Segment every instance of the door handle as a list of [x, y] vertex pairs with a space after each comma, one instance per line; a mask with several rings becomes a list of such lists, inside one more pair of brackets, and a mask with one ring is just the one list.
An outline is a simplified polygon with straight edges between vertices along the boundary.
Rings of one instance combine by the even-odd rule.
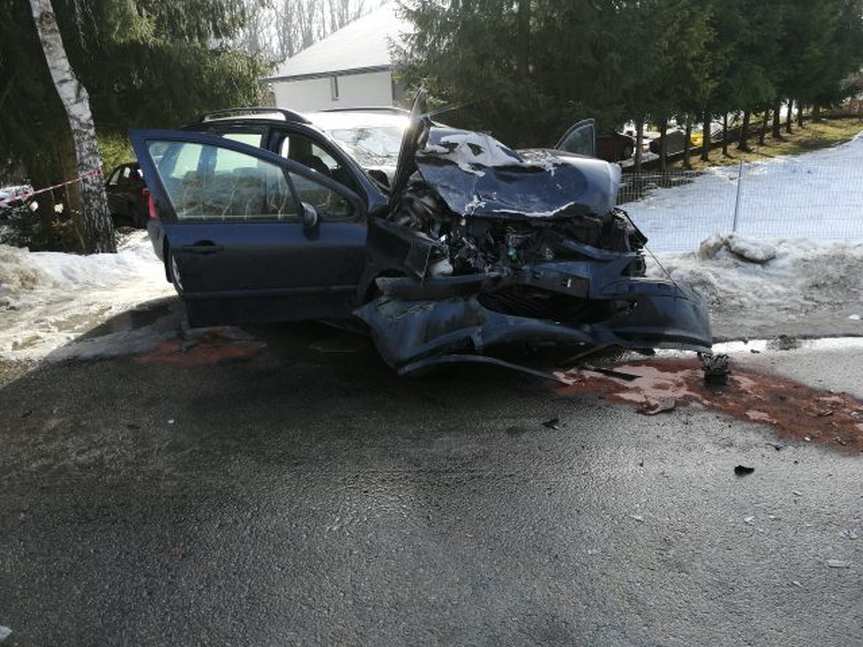
[[211, 254], [223, 251], [223, 246], [208, 242], [201, 242], [191, 245], [180, 246], [179, 251], [187, 253], [200, 254]]

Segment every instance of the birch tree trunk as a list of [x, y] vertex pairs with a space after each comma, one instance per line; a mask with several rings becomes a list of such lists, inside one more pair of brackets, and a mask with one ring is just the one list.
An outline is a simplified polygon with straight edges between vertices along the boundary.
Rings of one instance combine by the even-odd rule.
[[84, 248], [83, 253], [106, 252], [116, 252], [116, 246], [113, 227], [108, 210], [103, 178], [101, 172], [101, 160], [87, 91], [75, 75], [68, 60], [50, 0], [30, 0], [31, 10], [40, 41], [53, 82], [66, 112], [73, 140], [79, 175], [83, 176], [81, 182], [81, 209], [76, 223]]

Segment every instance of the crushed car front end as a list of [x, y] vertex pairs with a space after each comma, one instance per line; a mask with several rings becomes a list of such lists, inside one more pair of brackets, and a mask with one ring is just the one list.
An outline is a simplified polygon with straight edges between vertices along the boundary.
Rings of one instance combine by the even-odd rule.
[[610, 347], [645, 351], [661, 347], [709, 352], [712, 343], [707, 308], [699, 296], [673, 280], [647, 277], [644, 253], [645, 238], [623, 212], [614, 206], [620, 179], [619, 167], [602, 161], [541, 150], [515, 152], [486, 135], [420, 123], [411, 135], [413, 148], [403, 157], [388, 214], [369, 223], [368, 264], [362, 288], [366, 296], [356, 315], [367, 324], [384, 359], [402, 374], [448, 362], [506, 362], [513, 348], [529, 354], [548, 348], [584, 351]]

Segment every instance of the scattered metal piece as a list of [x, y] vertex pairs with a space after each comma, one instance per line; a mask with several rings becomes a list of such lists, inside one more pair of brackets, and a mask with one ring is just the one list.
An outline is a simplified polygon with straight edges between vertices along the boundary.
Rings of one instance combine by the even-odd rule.
[[748, 476], [746, 475], [752, 474], [755, 470], [755, 468], [742, 465], [737, 465], [734, 469], [734, 473], [739, 477]]
[[802, 493], [798, 491], [795, 490], [791, 492], [793, 495], [798, 497], [802, 496]]
[[795, 580], [791, 583], [795, 586], [802, 589], [803, 588], [804, 588], [802, 584], [799, 581]]
[[803, 437], [803, 440], [806, 442], [811, 442], [812, 438], [808, 435], [807, 435]]
[[640, 523], [644, 523], [644, 518], [640, 515], [629, 515], [632, 519]]
[[676, 407], [677, 401], [673, 398], [661, 398], [657, 400], [648, 399], [639, 407], [638, 412], [644, 415], [652, 416], [657, 415], [660, 413], [673, 411]]
[[704, 374], [704, 379], [707, 384], [714, 385], [726, 385], [729, 373], [730, 375], [729, 358], [728, 354], [700, 354], [700, 358], [702, 363]]
[[545, 427], [557, 431], [561, 430], [563, 425], [559, 418], [554, 418], [541, 423]]
[[789, 335], [781, 334], [769, 345], [778, 350], [785, 351], [797, 349], [801, 346], [801, 341], [797, 338]]
[[748, 525], [754, 525], [754, 516], [748, 516], [743, 519], [743, 521]]
[[850, 540], [856, 540], [861, 536], [853, 529], [847, 529], [842, 532], [844, 537]]
[[608, 377], [611, 377], [628, 381], [634, 381], [640, 377], [637, 375], [623, 372], [611, 369], [591, 366], [585, 366], [583, 370], [586, 370], [604, 375]]
[[770, 446], [773, 447], [776, 451], [780, 451], [786, 447], [783, 443], [776, 442], [774, 443], [767, 443], [769, 447]]
[[828, 567], [838, 569], [847, 569], [851, 566], [850, 562], [844, 560], [828, 559], [827, 562]]

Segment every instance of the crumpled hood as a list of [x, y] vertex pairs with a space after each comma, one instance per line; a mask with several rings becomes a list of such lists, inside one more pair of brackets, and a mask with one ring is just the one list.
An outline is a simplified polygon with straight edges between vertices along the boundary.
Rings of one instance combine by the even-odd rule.
[[490, 218], [552, 218], [583, 214], [603, 216], [615, 206], [621, 175], [620, 167], [601, 160], [569, 155], [556, 151], [537, 149], [516, 152], [486, 134], [449, 128], [431, 127], [426, 143], [416, 151], [415, 162], [423, 180], [434, 188], [452, 211], [462, 215]]

